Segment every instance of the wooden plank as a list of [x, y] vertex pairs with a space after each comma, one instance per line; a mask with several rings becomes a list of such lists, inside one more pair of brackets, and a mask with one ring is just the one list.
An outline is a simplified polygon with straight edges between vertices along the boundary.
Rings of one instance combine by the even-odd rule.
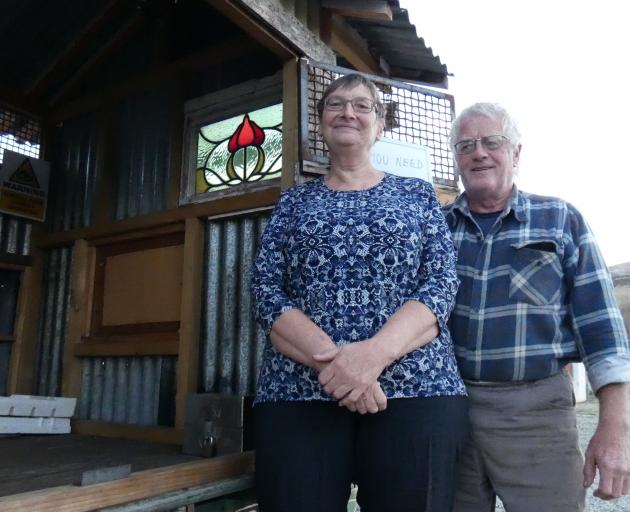
[[34, 241], [34, 245], [41, 248], [49, 248], [69, 245], [80, 239], [92, 240], [106, 236], [117, 235], [179, 222], [188, 218], [199, 217], [210, 217], [238, 213], [243, 214], [249, 211], [255, 211], [275, 205], [279, 197], [280, 189], [277, 185], [241, 196], [224, 197], [206, 202], [192, 204], [151, 214], [139, 216], [94, 227], [82, 228], [40, 236]]
[[359, 71], [377, 75], [386, 74], [385, 71], [378, 61], [373, 57], [369, 50], [366, 40], [341, 17], [331, 12], [327, 12], [322, 15], [322, 39], [339, 54], [345, 58], [353, 67]]
[[66, 434], [70, 433], [70, 418], [58, 418], [54, 417], [50, 418], [35, 418], [15, 417], [11, 416], [9, 417], [0, 417], [0, 435], [11, 434]]
[[87, 420], [72, 420], [72, 432], [76, 434], [95, 436], [117, 439], [122, 439], [144, 441], [165, 444], [182, 444], [183, 436], [183, 432], [172, 427], [148, 426]]
[[81, 342], [73, 345], [73, 353], [75, 357], [110, 357], [123, 356], [127, 357], [138, 356], [177, 355], [179, 351], [179, 342], [177, 338], [177, 333], [166, 333], [173, 339], [153, 339], [144, 335], [123, 341], [111, 341], [109, 338], [92, 336], [88, 337], [82, 337]]
[[154, 90], [156, 84], [171, 80], [177, 80], [188, 71], [200, 70], [249, 55], [253, 58], [265, 49], [257, 45], [243, 34], [228, 38], [214, 45], [202, 49], [196, 52], [169, 63], [159, 63], [140, 71], [126, 79], [89, 92], [52, 110], [48, 118], [55, 122], [63, 121], [91, 110], [97, 110], [106, 104], [115, 103], [128, 96], [148, 90]]
[[200, 485], [253, 472], [253, 453], [248, 453], [221, 457], [132, 473], [128, 478], [84, 487], [63, 486], [46, 490], [0, 498], [0, 509], [4, 512], [21, 512], [25, 510], [36, 510], [40, 512], [85, 512], [139, 500], [177, 490]]
[[177, 367], [176, 408], [176, 428], [184, 430], [186, 400], [188, 395], [197, 392], [199, 359], [199, 345], [202, 302], [202, 290], [204, 259], [204, 223], [198, 219], [193, 218], [186, 220], [186, 233], [184, 245], [182, 276], [180, 342]]
[[299, 68], [297, 59], [291, 59], [286, 61], [283, 67], [283, 131], [282, 166], [281, 186], [283, 190], [288, 188], [296, 183], [298, 178], [298, 171], [297, 166], [299, 158], [299, 94], [298, 90], [299, 80]]
[[0, 397], [0, 416], [42, 417], [70, 418], [74, 412], [76, 404], [76, 398], [51, 397], [24, 395], [17, 395], [15, 394], [8, 397]]
[[0, 269], [13, 270], [23, 270], [24, 268], [33, 264], [33, 260], [32, 256], [28, 256], [6, 253], [0, 253]]
[[40, 301], [44, 262], [44, 253], [36, 248], [32, 248], [32, 266], [24, 268], [21, 281], [16, 314], [16, 320], [14, 328], [15, 341], [12, 347], [7, 386], [9, 393], [30, 393], [33, 389], [36, 354], [38, 339], [39, 319], [41, 306]]
[[135, 34], [140, 30], [146, 19], [143, 15], [142, 11], [138, 9], [119, 27], [109, 40], [100, 47], [99, 51], [92, 54], [89, 59], [80, 63], [79, 68], [70, 76], [65, 78], [63, 84], [49, 101], [49, 105], [55, 105], [63, 98], [66, 93], [94, 68], [102, 63], [108, 57], [121, 47]]
[[64, 347], [63, 360], [62, 395], [73, 397], [80, 397], [81, 385], [81, 362], [74, 354], [74, 345], [81, 342], [81, 338], [89, 334], [90, 316], [92, 309], [91, 299], [92, 295], [91, 291], [94, 273], [94, 248], [90, 247], [86, 240], [77, 240], [74, 246], [73, 253], [71, 275], [71, 292], [68, 325]]
[[244, 0], [239, 2], [232, 0], [206, 0], [209, 4], [222, 13], [247, 33], [285, 61], [293, 57], [307, 56], [315, 60], [333, 64], [335, 60], [334, 53], [302, 23], [277, 0]]
[[91, 20], [83, 25], [78, 33], [72, 37], [64, 49], [47, 61], [46, 65], [32, 82], [25, 92], [26, 96], [36, 96], [44, 92], [52, 80], [54, 74], [64, 65], [76, 57], [85, 47], [90, 35], [94, 32], [100, 30], [109, 20], [117, 5], [121, 3], [120, 0], [110, 0]]
[[332, 11], [340, 16], [357, 18], [361, 19], [383, 21], [393, 21], [393, 13], [387, 1], [379, 0], [321, 0], [321, 7]]

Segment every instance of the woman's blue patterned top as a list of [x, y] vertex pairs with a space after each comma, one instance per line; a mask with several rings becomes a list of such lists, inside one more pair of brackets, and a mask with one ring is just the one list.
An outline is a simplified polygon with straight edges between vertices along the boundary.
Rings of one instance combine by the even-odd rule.
[[[420, 301], [432, 310], [438, 319], [440, 334], [435, 340], [399, 359], [384, 370], [379, 380], [387, 398], [465, 395], [465, 389], [458, 372], [447, 321], [453, 307], [458, 285], [453, 244], [432, 186], [423, 180], [386, 175], [383, 180], [371, 189], [360, 191], [336, 191], [329, 189], [321, 178], [284, 192], [265, 230], [252, 272], [252, 287], [256, 317], [268, 334], [275, 320], [287, 310], [298, 308], [313, 320], [338, 345], [367, 339], [373, 336], [402, 304], [410, 300]], [[281, 354], [267, 340], [258, 384], [256, 401], [333, 400], [320, 386], [317, 372]]]

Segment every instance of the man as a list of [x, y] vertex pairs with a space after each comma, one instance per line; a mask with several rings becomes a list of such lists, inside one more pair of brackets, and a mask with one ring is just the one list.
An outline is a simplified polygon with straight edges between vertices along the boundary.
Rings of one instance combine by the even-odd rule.
[[[573, 206], [557, 198], [537, 196], [519, 191], [513, 182], [521, 151], [520, 134], [512, 118], [497, 104], [480, 103], [465, 109], [453, 124], [451, 143], [465, 191], [444, 212], [458, 250], [458, 273], [461, 283], [450, 322], [459, 367], [469, 389], [471, 433], [460, 466], [455, 512], [493, 512], [497, 494], [509, 512], [574, 512], [584, 510], [585, 489], [593, 483], [597, 469], [600, 479], [595, 495], [608, 500], [630, 492], [630, 420], [628, 414], [628, 383], [630, 379], [630, 348], [621, 315], [614, 299], [611, 279], [593, 236], [579, 212]], [[583, 361], [600, 404], [599, 424], [586, 452], [585, 461], [579, 449], [572, 385], [565, 366], [573, 361]]]

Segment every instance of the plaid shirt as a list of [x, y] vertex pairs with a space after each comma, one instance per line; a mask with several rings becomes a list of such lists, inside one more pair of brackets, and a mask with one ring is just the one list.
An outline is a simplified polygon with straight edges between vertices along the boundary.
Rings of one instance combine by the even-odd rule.
[[460, 371], [465, 379], [481, 381], [519, 381], [540, 379], [553, 375], [569, 362], [582, 360], [585, 364], [594, 391], [609, 383], [630, 382], [630, 347], [621, 315], [615, 300], [610, 275], [592, 234], [580, 213], [571, 205], [557, 198], [538, 196], [518, 191], [515, 186], [510, 201], [485, 237], [471, 216], [466, 196], [462, 194], [454, 203], [443, 209], [458, 252], [457, 272], [461, 282], [450, 324]]

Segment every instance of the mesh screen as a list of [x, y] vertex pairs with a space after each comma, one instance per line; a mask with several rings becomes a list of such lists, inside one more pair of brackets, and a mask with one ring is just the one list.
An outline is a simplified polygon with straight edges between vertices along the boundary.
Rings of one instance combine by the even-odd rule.
[[[456, 185], [456, 175], [448, 138], [454, 114], [453, 97], [442, 93], [418, 86], [367, 75], [380, 90], [382, 100], [386, 108], [386, 123], [384, 136], [391, 139], [422, 145], [428, 148], [431, 155], [433, 177], [436, 182], [448, 185]], [[335, 79], [347, 73], [356, 71], [310, 62], [302, 62], [301, 103], [306, 108], [307, 116], [306, 124], [302, 126], [302, 159], [324, 164], [328, 164], [328, 154], [326, 146], [319, 132], [319, 121], [317, 113], [317, 103], [327, 86]]]
[[0, 105], [0, 163], [2, 163], [4, 158], [4, 150], [9, 150], [21, 154], [38, 158], [40, 154], [41, 132], [41, 127], [39, 122], [23, 114]]

